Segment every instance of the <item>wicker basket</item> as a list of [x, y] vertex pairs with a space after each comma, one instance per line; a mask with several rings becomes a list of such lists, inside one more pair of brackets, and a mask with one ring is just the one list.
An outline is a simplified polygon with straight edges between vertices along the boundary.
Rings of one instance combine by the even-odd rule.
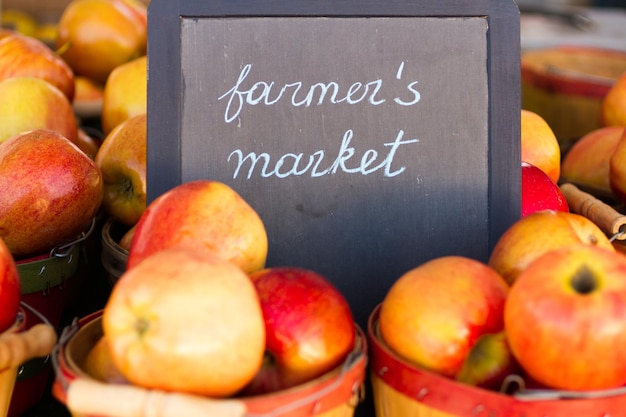
[[[394, 354], [380, 339], [378, 329], [378, 318], [380, 305], [370, 315], [368, 326], [368, 340], [370, 348], [370, 378], [372, 386], [377, 417], [550, 417], [626, 417], [626, 388], [603, 392], [577, 393], [569, 393], [572, 398], [562, 399], [566, 394], [558, 391], [540, 390], [526, 390], [527, 395], [514, 396], [470, 386], [419, 368], [411, 365]], [[587, 394], [588, 398], [576, 397]]]
[[252, 397], [224, 399], [220, 400], [179, 393], [168, 393], [143, 389], [137, 386], [108, 384], [97, 381], [81, 370], [85, 357], [102, 335], [101, 318], [102, 311], [98, 311], [78, 321], [66, 329], [61, 336], [53, 357], [56, 376], [52, 391], [54, 396], [68, 407], [73, 416], [95, 417], [102, 414], [111, 417], [135, 417], [146, 416], [173, 417], [242, 417], [247, 416], [264, 417], [303, 417], [315, 415], [321, 417], [352, 417], [356, 406], [362, 399], [367, 358], [367, 343], [362, 331], [357, 325], [357, 342], [354, 350], [348, 357], [343, 365], [314, 380], [296, 387], [275, 393]]

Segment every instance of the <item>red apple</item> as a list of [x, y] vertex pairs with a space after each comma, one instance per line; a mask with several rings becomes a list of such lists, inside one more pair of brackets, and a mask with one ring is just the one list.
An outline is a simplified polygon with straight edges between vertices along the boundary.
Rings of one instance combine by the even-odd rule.
[[13, 77], [0, 81], [0, 144], [11, 136], [35, 129], [50, 129], [58, 132], [74, 143], [76, 143], [78, 129], [77, 122], [72, 105], [63, 92], [48, 82], [40, 78], [32, 77]]
[[208, 180], [196, 180], [181, 184], [164, 193], [151, 202], [137, 222], [129, 253], [127, 268], [131, 269], [148, 256], [160, 250], [181, 244], [204, 247], [237, 265], [248, 273], [261, 269], [265, 264], [268, 246], [268, 240], [264, 224], [254, 209], [234, 190], [227, 185], [220, 182]]
[[13, 257], [3, 240], [0, 237], [0, 333], [4, 332], [14, 324], [16, 320], [19, 308], [21, 297], [21, 285], [18, 270]]
[[[476, 260], [459, 256], [444, 256], [426, 262], [404, 274], [392, 285], [381, 304], [379, 322], [381, 339], [400, 357], [412, 364], [451, 378], [460, 378], [466, 382], [478, 385], [496, 385], [500, 382], [492, 378], [495, 374], [505, 374], [510, 364], [506, 352], [497, 354], [503, 358], [495, 370], [478, 355], [471, 353], [477, 345], [479, 350], [485, 346], [478, 341], [484, 336], [498, 334], [504, 330], [503, 313], [509, 286], [501, 276], [485, 264]], [[469, 378], [473, 373], [481, 378]], [[498, 342], [496, 337], [489, 343]], [[486, 360], [491, 361], [489, 353]]]
[[291, 267], [278, 267], [261, 270], [250, 275], [259, 295], [265, 323], [266, 337], [266, 356], [263, 366], [249, 386], [243, 391], [247, 395], [258, 395], [285, 389], [311, 380], [327, 372], [341, 364], [354, 347], [355, 339], [355, 326], [350, 307], [343, 296], [330, 281], [317, 273], [306, 269]]
[[511, 289], [505, 307], [505, 329], [511, 349], [523, 369], [534, 379], [547, 387], [572, 390], [590, 390], [614, 388], [626, 384], [626, 352], [619, 347], [626, 345], [626, 257], [619, 253], [594, 246], [579, 244], [550, 251], [533, 261], [518, 277]]
[[0, 80], [15, 77], [34, 77], [43, 79], [58, 88], [72, 102], [75, 90], [74, 73], [64, 60], [57, 55], [45, 44], [36, 38], [19, 34], [15, 34], [0, 39]]
[[522, 217], [537, 211], [544, 210], [556, 210], [565, 212], [569, 212], [569, 207], [566, 199], [559, 187], [546, 173], [537, 167], [526, 162], [522, 162], [522, 193], [521, 197], [522, 203]]
[[13, 136], [0, 145], [0, 228], [0, 235], [14, 256], [37, 255], [76, 237], [90, 225], [101, 203], [103, 190], [101, 173], [93, 161], [76, 146], [58, 132], [42, 129], [37, 129]]
[[116, 368], [133, 384], [147, 388], [191, 393], [213, 397], [224, 397], [232, 395], [251, 381], [262, 364], [265, 345], [264, 321], [257, 292], [249, 277], [235, 265], [200, 247], [192, 248], [187, 246], [166, 249], [154, 254], [123, 274], [116, 283], [104, 308], [102, 320], [103, 331], [108, 343], [110, 356]]

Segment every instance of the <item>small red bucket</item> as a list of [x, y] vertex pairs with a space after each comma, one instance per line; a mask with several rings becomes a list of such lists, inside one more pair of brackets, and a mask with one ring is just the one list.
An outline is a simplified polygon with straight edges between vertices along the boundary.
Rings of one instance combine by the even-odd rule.
[[314, 415], [324, 417], [352, 417], [355, 408], [363, 397], [365, 373], [367, 361], [367, 347], [365, 335], [357, 325], [357, 341], [354, 349], [342, 365], [315, 380], [287, 390], [265, 395], [241, 398], [215, 399], [179, 393], [171, 393], [149, 390], [133, 386], [102, 383], [88, 376], [81, 368], [86, 356], [102, 335], [101, 318], [102, 310], [86, 316], [65, 329], [53, 354], [53, 360], [56, 376], [52, 391], [54, 396], [74, 414], [86, 417], [106, 416], [111, 417], [124, 417], [158, 415], [164, 417], [242, 417], [246, 416], [265, 417], [305, 417]]
[[[22, 301], [33, 309], [25, 311], [27, 325], [27, 329], [39, 323], [45, 323], [51, 325], [55, 330], [59, 328], [63, 313], [67, 305], [73, 286], [77, 285], [79, 265], [81, 261], [84, 240], [90, 235], [94, 226], [92, 222], [92, 227], [73, 241], [53, 249], [48, 253], [38, 256], [16, 261], [22, 289]], [[22, 415], [25, 411], [39, 403], [44, 394], [50, 378], [52, 368], [48, 357], [35, 357], [22, 365], [13, 392], [13, 398], [9, 412], [9, 417], [16, 417]]]
[[0, 334], [0, 417], [4, 417], [12, 415], [21, 415], [21, 413], [14, 414], [15, 406], [13, 401], [17, 377], [24, 369], [24, 364], [36, 358], [46, 357], [50, 355], [56, 343], [56, 332], [49, 324], [41, 321], [34, 324], [29, 322], [27, 311], [33, 312], [32, 307], [22, 302], [16, 322], [11, 328]]
[[387, 347], [380, 337], [378, 329], [378, 320], [380, 305], [370, 315], [368, 326], [368, 340], [370, 348], [370, 378], [373, 390], [376, 413], [377, 417], [405, 417], [409, 416], [432, 417], [570, 417], [578, 416], [617, 417], [626, 416], [626, 388], [607, 391], [603, 393], [587, 393], [589, 398], [575, 398], [575, 393], [570, 393], [574, 398], [562, 399], [567, 396], [564, 392], [545, 390], [526, 390], [527, 395], [519, 396], [510, 395], [466, 385], [414, 366], [401, 359]]
[[120, 246], [118, 242], [128, 230], [128, 228], [116, 222], [111, 217], [103, 225], [101, 233], [101, 241], [102, 245], [101, 260], [103, 268], [106, 272], [108, 281], [111, 286], [114, 286], [118, 279], [125, 271], [128, 258], [128, 251]]

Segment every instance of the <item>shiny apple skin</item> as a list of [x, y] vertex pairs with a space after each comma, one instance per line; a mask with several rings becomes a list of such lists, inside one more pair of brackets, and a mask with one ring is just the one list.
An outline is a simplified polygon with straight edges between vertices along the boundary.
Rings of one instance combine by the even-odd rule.
[[90, 226], [101, 204], [103, 192], [102, 177], [100, 171], [93, 161], [65, 137], [57, 132], [45, 129], [36, 129], [12, 137], [0, 145], [0, 234], [14, 257], [22, 257], [39, 254], [76, 238]]
[[10, 328], [16, 321], [21, 299], [21, 285], [18, 270], [13, 257], [8, 248], [2, 239], [0, 239], [0, 333]]
[[544, 210], [555, 210], [569, 212], [569, 207], [566, 199], [559, 187], [548, 175], [539, 168], [526, 162], [522, 162], [522, 199], [522, 217], [537, 211]]
[[354, 346], [356, 334], [352, 313], [348, 302], [335, 286], [326, 278], [315, 272], [307, 269], [291, 267], [278, 267], [261, 270], [250, 275], [258, 292], [265, 322], [266, 334], [266, 360], [261, 370], [244, 392], [248, 395], [258, 395], [281, 390], [309, 381], [327, 372], [341, 364]]

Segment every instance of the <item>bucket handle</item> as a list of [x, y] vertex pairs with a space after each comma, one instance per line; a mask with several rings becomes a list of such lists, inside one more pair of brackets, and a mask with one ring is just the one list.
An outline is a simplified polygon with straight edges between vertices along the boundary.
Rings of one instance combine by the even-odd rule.
[[0, 335], [0, 370], [3, 370], [19, 366], [30, 359], [48, 356], [55, 347], [57, 340], [56, 332], [46, 319], [42, 317], [39, 313], [27, 304], [21, 301], [22, 306], [32, 311], [41, 318], [45, 322], [36, 324], [23, 332], [15, 333], [4, 333]]
[[58, 246], [53, 248], [50, 253], [50, 257], [57, 257], [62, 258], [70, 255], [75, 245], [87, 239], [91, 235], [95, 228], [97, 218], [93, 217], [88, 230], [82, 233], [75, 239], [67, 243]]
[[242, 401], [234, 400], [215, 400], [188, 394], [143, 389], [132, 385], [110, 384], [79, 377], [70, 383], [67, 392], [67, 406], [72, 412], [87, 415], [92, 415], [96, 414], [103, 417], [178, 417], [182, 416], [191, 417], [244, 417], [246, 413], [246, 406]]

